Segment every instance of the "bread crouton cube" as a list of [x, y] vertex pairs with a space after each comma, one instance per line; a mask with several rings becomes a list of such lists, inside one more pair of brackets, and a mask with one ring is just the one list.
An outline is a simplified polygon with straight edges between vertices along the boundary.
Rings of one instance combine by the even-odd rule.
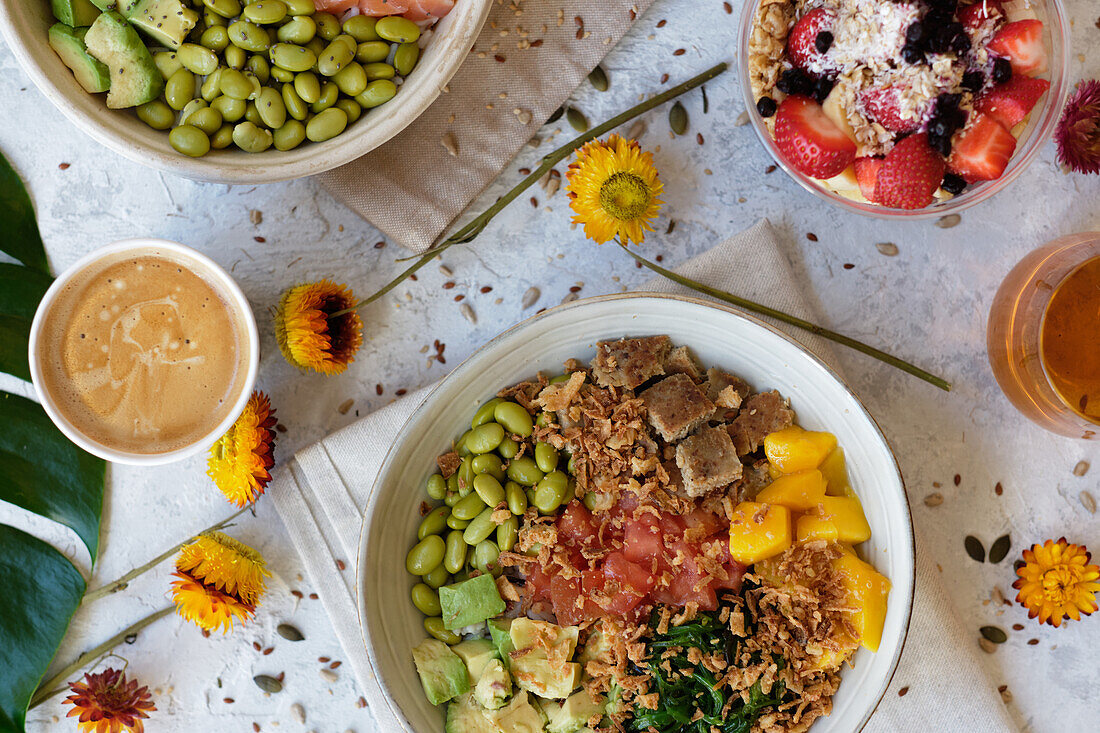
[[678, 442], [700, 425], [706, 422], [714, 412], [715, 406], [686, 374], [675, 374], [664, 379], [642, 392], [640, 396], [647, 410], [649, 423], [666, 442]]
[[675, 348], [671, 349], [665, 361], [664, 367], [665, 373], [670, 375], [680, 373], [685, 374], [697, 383], [703, 380], [703, 373], [700, 367], [686, 346], [680, 346]]
[[665, 374], [664, 364], [670, 350], [670, 340], [666, 334], [648, 337], [624, 339], [612, 342], [598, 342], [597, 347], [597, 355], [591, 364], [593, 375], [598, 385], [604, 387], [618, 387], [634, 389], [650, 379]]
[[680, 470], [684, 492], [691, 498], [702, 496], [736, 481], [742, 474], [742, 465], [736, 453], [732, 440], [723, 426], [702, 429], [679, 443], [676, 450], [676, 464]]
[[[748, 384], [740, 378], [715, 368], [709, 368], [706, 374], [707, 379], [704, 386], [708, 398], [717, 405], [729, 409], [736, 409], [748, 395], [751, 390]], [[737, 397], [733, 397], [736, 393]]]
[[769, 434], [791, 426], [794, 421], [794, 413], [780, 394], [775, 390], [753, 395], [742, 404], [739, 414], [727, 427], [738, 454], [743, 455], [754, 452], [762, 445], [765, 437]]

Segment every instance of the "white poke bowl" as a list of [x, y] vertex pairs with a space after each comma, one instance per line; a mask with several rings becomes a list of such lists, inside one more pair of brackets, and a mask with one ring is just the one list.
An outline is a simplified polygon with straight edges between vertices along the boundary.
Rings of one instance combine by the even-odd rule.
[[384, 461], [368, 500], [360, 544], [357, 573], [360, 618], [371, 670], [381, 689], [371, 707], [389, 712], [403, 731], [440, 733], [443, 729], [442, 709], [427, 703], [412, 661], [412, 649], [426, 637], [421, 615], [408, 598], [414, 579], [405, 571], [405, 553], [414, 543], [425, 481], [436, 469], [434, 458], [465, 430], [476, 407], [502, 388], [541, 372], [558, 373], [567, 358], [592, 359], [598, 341], [630, 336], [668, 334], [674, 345], [687, 345], [704, 366], [716, 366], [746, 379], [756, 390], [777, 389], [790, 400], [802, 426], [834, 433], [846, 453], [851, 484], [861, 499], [873, 535], [861, 548], [863, 556], [892, 582], [882, 640], [877, 654], [859, 648], [852, 668], [845, 669], [831, 714], [813, 724], [812, 733], [851, 733], [862, 729], [880, 701], [895, 670], [908, 630], [914, 590], [914, 542], [910, 513], [898, 465], [882, 433], [855, 395], [828, 366], [798, 343], [763, 322], [730, 308], [691, 298], [642, 293], [584, 299], [545, 311], [496, 337], [460, 365], [434, 389], [401, 430]]
[[271, 148], [255, 155], [233, 148], [212, 151], [200, 158], [189, 158], [170, 146], [167, 132], [151, 129], [130, 110], [108, 110], [103, 96], [86, 93], [48, 43], [47, 31], [56, 21], [47, 0], [0, 0], [0, 29], [19, 64], [41, 92], [79, 129], [111, 150], [135, 162], [197, 180], [226, 183], [269, 183], [315, 175], [352, 161], [382, 145], [406, 128], [431, 105], [461, 66], [480, 32], [494, 0], [459, 0], [452, 11], [437, 23], [418, 63], [391, 101], [366, 113], [342, 133], [322, 143], [305, 143], [285, 153]]

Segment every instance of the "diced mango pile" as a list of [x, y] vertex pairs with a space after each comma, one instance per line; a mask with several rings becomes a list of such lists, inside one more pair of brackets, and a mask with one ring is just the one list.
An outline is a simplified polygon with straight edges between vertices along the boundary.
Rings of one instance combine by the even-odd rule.
[[848, 592], [852, 624], [860, 634], [859, 643], [873, 652], [877, 650], [882, 634], [890, 582], [870, 565], [859, 558], [852, 547], [871, 538], [871, 531], [858, 498], [849, 485], [843, 449], [839, 447], [835, 436], [830, 433], [807, 431], [797, 425], [770, 434], [765, 438], [764, 447], [773, 481], [751, 501], [742, 502], [735, 508], [730, 527], [730, 549], [732, 558], [749, 566], [779, 555], [796, 543], [821, 540], [837, 543], [843, 553], [833, 564]]

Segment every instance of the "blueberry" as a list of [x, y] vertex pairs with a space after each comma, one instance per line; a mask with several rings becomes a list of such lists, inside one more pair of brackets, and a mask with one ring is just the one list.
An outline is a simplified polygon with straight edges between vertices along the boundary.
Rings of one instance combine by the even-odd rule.
[[993, 81], [997, 84], [1001, 84], [1006, 82], [1011, 79], [1013, 74], [1011, 64], [1006, 58], [996, 58], [993, 63], [992, 76]]
[[941, 186], [945, 191], [953, 195], [957, 195], [965, 190], [967, 186], [966, 181], [959, 176], [952, 173], [947, 173], [944, 177]]
[[961, 56], [969, 52], [972, 46], [971, 40], [966, 33], [961, 31], [961, 32], [956, 33], [951, 42], [951, 48], [957, 55]]
[[930, 145], [935, 150], [945, 157], [949, 156], [951, 149], [951, 139], [950, 135], [946, 136], [935, 135], [930, 133], [928, 139]]
[[917, 46], [906, 44], [902, 50], [902, 57], [905, 62], [912, 64], [919, 64], [923, 62], [925, 57], [924, 52]]
[[924, 39], [924, 27], [920, 21], [916, 21], [910, 25], [906, 31], [905, 38], [907, 45], [919, 46]]
[[953, 131], [950, 123], [942, 117], [932, 119], [928, 126], [928, 131], [930, 136], [943, 137], [949, 136]]
[[978, 92], [984, 87], [985, 77], [981, 71], [968, 71], [963, 75], [962, 84], [963, 88], [973, 92]]
[[947, 109], [957, 109], [961, 101], [961, 95], [956, 93], [942, 93], [937, 98], [937, 111]]
[[814, 89], [814, 81], [809, 75], [799, 69], [789, 69], [782, 72], [776, 86], [782, 92], [789, 95], [797, 95], [812, 96]]
[[757, 101], [756, 108], [760, 115], [764, 118], [772, 117], [777, 112], [777, 104], [771, 97], [763, 96]]
[[831, 32], [826, 30], [818, 33], [815, 39], [815, 48], [819, 54], [824, 54], [829, 50], [835, 38]]
[[820, 77], [814, 85], [814, 89], [813, 96], [819, 103], [823, 103], [835, 85], [835, 80], [827, 77]]

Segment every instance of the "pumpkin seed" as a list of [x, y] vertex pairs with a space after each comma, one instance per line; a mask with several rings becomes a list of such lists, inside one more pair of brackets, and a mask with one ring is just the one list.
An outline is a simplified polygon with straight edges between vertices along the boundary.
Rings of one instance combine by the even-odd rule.
[[278, 693], [284, 688], [281, 682], [275, 678], [267, 675], [258, 675], [253, 678], [256, 685], [263, 691], [267, 693]]
[[601, 92], [606, 92], [609, 88], [609, 81], [607, 75], [602, 66], [597, 65], [588, 76], [589, 81], [595, 89]]
[[964, 541], [965, 548], [968, 555], [975, 561], [980, 563], [985, 561], [985, 550], [980, 540], [969, 534]]
[[676, 102], [670, 110], [669, 115], [669, 121], [672, 131], [677, 135], [682, 135], [688, 130], [688, 115], [681, 102]]
[[980, 632], [983, 637], [993, 643], [997, 644], [1001, 644], [1007, 641], [1007, 634], [1001, 628], [994, 626], [984, 626], [980, 628]]
[[560, 107], [553, 112], [547, 120], [546, 123], [549, 124], [557, 121], [563, 116], [565, 111], [564, 107]]
[[1006, 534], [994, 541], [989, 550], [989, 562], [994, 564], [998, 563], [1006, 557], [1011, 545], [1010, 536]]
[[304, 640], [304, 635], [295, 627], [286, 623], [277, 625], [277, 633], [285, 639], [295, 642]]
[[569, 124], [577, 131], [583, 133], [589, 129], [589, 124], [587, 119], [584, 114], [574, 107], [569, 107], [566, 112], [566, 118]]

